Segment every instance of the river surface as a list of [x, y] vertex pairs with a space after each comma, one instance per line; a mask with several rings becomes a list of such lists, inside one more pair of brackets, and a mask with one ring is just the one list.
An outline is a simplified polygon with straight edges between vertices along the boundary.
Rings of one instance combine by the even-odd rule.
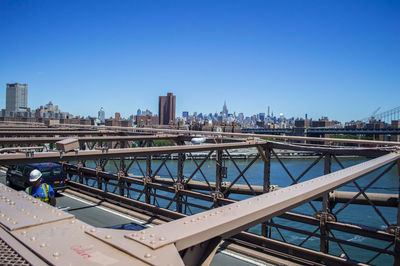
[[[385, 231], [388, 225], [381, 219], [372, 206], [352, 205], [346, 208], [337, 215], [338, 222], [351, 223]], [[388, 172], [365, 192], [399, 194], [399, 177], [396, 166]], [[349, 258], [366, 263], [378, 253], [369, 251], [343, 244], [339, 247], [336, 243], [330, 242], [330, 253], [338, 256], [347, 254]], [[284, 187], [289, 185], [293, 182], [278, 161], [273, 159], [271, 163], [271, 184]], [[390, 243], [356, 235], [333, 231], [334, 237], [360, 244], [364, 244], [382, 248], [386, 248]], [[315, 159], [300, 159], [282, 159], [287, 169], [295, 179], [300, 175], [312, 164]], [[264, 162], [258, 159], [244, 174], [248, 182], [252, 185], [263, 185]], [[286, 242], [298, 245], [305, 240], [308, 236], [284, 230], [272, 228], [271, 237], [279, 240], [283, 238]], [[166, 163], [168, 170], [164, 165], [156, 176], [170, 178], [169, 172], [176, 180], [177, 172], [177, 160], [168, 160]], [[299, 182], [305, 181], [323, 175], [324, 167], [323, 158], [301, 178]], [[200, 169], [209, 182], [215, 182], [215, 175], [216, 171], [215, 160], [208, 160]], [[377, 207], [389, 224], [396, 224], [397, 214], [397, 208], [389, 207]], [[273, 222], [313, 232], [317, 227], [281, 219], [274, 217]], [[227, 168], [227, 178], [222, 181], [233, 182], [240, 173], [231, 160], [225, 160], [224, 164]], [[358, 179], [357, 182], [362, 188], [366, 186], [386, 168], [387, 166]], [[370, 263], [377, 265], [393, 265], [392, 256], [385, 255], [380, 255]], [[185, 160], [184, 165], [184, 178], [190, 177], [197, 165], [191, 160]], [[340, 158], [341, 163], [346, 167], [358, 164], [368, 159], [362, 158]], [[311, 236], [302, 246], [319, 251], [319, 239]], [[139, 166], [135, 162], [128, 172], [137, 175], [142, 175], [140, 169], [146, 171], [145, 161], [140, 161]], [[293, 212], [311, 215], [315, 213], [309, 203], [292, 210]], [[242, 171], [253, 159], [236, 159], [236, 164]], [[345, 191], [358, 191], [357, 187], [352, 182], [338, 189]], [[116, 173], [115, 163], [109, 162], [106, 167], [106, 171]], [[162, 161], [158, 160], [152, 160], [152, 171], [155, 172]], [[193, 199], [188, 199], [194, 203], [210, 207], [211, 203]], [[205, 181], [199, 170], [192, 179], [196, 180]], [[240, 200], [249, 197], [245, 195], [231, 195], [230, 198]], [[332, 172], [342, 168], [332, 159]], [[260, 234], [260, 226], [255, 226], [247, 231]], [[167, 207], [168, 201], [160, 199], [156, 203], [163, 207]], [[312, 202], [316, 209], [321, 211], [321, 202]], [[200, 209], [190, 208], [187, 214], [200, 212]], [[244, 179], [240, 178], [236, 184], [246, 184]], [[157, 191], [161, 195], [173, 196], [173, 194]], [[334, 207], [333, 212], [339, 209], [343, 204], [338, 204]], [[95, 167], [93, 162], [86, 165], [90, 167]], [[202, 160], [197, 160], [199, 165]], [[145, 200], [143, 195], [140, 200]], [[388, 249], [393, 251], [393, 246]], [[132, 197], [138, 197], [139, 193]]]

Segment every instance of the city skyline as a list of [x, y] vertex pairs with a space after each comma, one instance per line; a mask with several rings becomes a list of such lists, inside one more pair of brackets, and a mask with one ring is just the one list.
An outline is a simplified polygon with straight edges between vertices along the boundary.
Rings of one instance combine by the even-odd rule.
[[[398, 106], [400, 75], [400, 23], [399, 19], [400, 3], [392, 1], [221, 1], [185, 1], [163, 2], [117, 1], [112, 3], [104, 1], [35, 2], [1, 1], [0, 6], [0, 33], [3, 40], [0, 45], [0, 85], [3, 91], [7, 83], [28, 83], [30, 88], [29, 105], [36, 108], [50, 100], [74, 115], [95, 116], [100, 107], [104, 107], [107, 117], [118, 111], [124, 117], [134, 114], [139, 107], [157, 112], [158, 96], [171, 91], [176, 95], [176, 114], [180, 117], [183, 111], [212, 113], [219, 112], [225, 99], [230, 112], [243, 112], [246, 116], [267, 112], [268, 105], [275, 114], [283, 113], [287, 117], [302, 117], [306, 114], [315, 120], [323, 116], [343, 122], [368, 117], [379, 107], [384, 111]], [[5, 90], [0, 98], [0, 109], [5, 108]]]

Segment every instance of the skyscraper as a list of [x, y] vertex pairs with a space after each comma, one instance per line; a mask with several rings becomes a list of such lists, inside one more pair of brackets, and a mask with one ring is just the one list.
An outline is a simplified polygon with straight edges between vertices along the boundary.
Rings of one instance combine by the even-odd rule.
[[159, 124], [162, 125], [168, 125], [170, 121], [174, 121], [175, 119], [176, 96], [173, 95], [173, 93], [167, 93], [167, 96], [159, 96]]
[[105, 122], [105, 112], [102, 106], [100, 110], [98, 113], [98, 119], [99, 119], [101, 124], [104, 124]]
[[226, 105], [226, 101], [224, 101], [223, 109], [222, 112], [225, 117], [229, 116], [228, 115], [228, 110]]
[[29, 85], [25, 84], [13, 83], [15, 84], [7, 84], [6, 95], [6, 111], [9, 112], [26, 112], [27, 106], [27, 102], [28, 86]]

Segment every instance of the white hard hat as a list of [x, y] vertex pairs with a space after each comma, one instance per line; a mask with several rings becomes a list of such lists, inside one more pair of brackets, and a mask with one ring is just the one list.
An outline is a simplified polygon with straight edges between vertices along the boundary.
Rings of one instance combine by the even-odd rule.
[[31, 171], [29, 179], [30, 182], [34, 182], [38, 180], [40, 177], [41, 179], [42, 174], [39, 170], [35, 169]]

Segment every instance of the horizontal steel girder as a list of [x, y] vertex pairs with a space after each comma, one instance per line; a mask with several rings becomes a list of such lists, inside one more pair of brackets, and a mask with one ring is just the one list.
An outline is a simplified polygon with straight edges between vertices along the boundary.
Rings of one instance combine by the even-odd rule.
[[267, 143], [266, 141], [249, 141], [245, 142], [220, 144], [189, 145], [185, 146], [171, 146], [157, 147], [135, 148], [100, 150], [86, 150], [74, 152], [71, 152], [60, 154], [60, 152], [46, 152], [38, 153], [38, 152], [26, 154], [0, 154], [0, 164], [6, 165], [10, 165], [29, 162], [31, 163], [40, 162], [50, 162], [65, 161], [84, 160], [127, 157], [162, 154], [184, 153], [193, 152], [227, 149], [233, 149], [255, 147], [258, 145], [263, 145]]
[[[128, 141], [147, 140], [170, 139], [177, 139], [179, 135], [168, 135], [154, 135], [132, 136], [111, 136], [79, 137], [75, 138], [80, 142], [85, 142], [106, 141]], [[54, 143], [61, 140], [65, 140], [65, 137], [20, 137], [14, 138], [8, 137], [6, 138], [0, 138], [0, 144], [16, 144], [39, 143]]]
[[69, 130], [64, 130], [50, 131], [52, 130], [41, 131], [37, 130], [37, 131], [33, 130], [33, 131], [29, 130], [25, 131], [20, 130], [22, 131], [17, 130], [19, 131], [0, 131], [0, 136], [10, 136], [31, 135], [90, 135], [107, 134], [111, 134], [109, 133], [115, 134], [115, 132], [111, 131], [105, 131], [89, 130], [81, 131], [77, 130], [73, 131]]

